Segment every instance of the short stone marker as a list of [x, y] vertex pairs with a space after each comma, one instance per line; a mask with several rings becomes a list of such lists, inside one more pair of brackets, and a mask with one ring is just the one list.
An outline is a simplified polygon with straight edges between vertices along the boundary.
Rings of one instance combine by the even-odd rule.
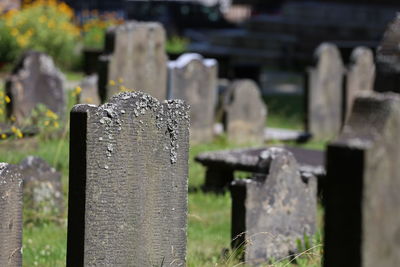
[[117, 94], [107, 103], [99, 107], [91, 105], [76, 105], [71, 112], [70, 169], [67, 266], [185, 266], [186, 245], [189, 129], [189, 108], [180, 100], [165, 101], [161, 104], [154, 98], [141, 92], [133, 93], [126, 93]]
[[92, 104], [96, 105], [100, 105], [101, 103], [100, 97], [98, 91], [98, 76], [97, 74], [93, 74], [91, 75], [86, 77], [82, 80], [80, 85], [81, 89], [81, 90], [80, 94], [78, 94], [79, 100], [78, 98], [78, 103]]
[[315, 68], [308, 69], [308, 80], [306, 99], [307, 104], [306, 125], [307, 132], [311, 133], [315, 139], [328, 140], [332, 138], [338, 134], [341, 128], [343, 119], [342, 115], [343, 95], [342, 91], [343, 87], [344, 66], [339, 51], [335, 45], [328, 43], [322, 43], [316, 50], [315, 54], [317, 63]]
[[327, 154], [327, 175], [325, 193], [326, 212], [325, 219], [325, 238], [324, 257], [325, 267], [348, 266], [368, 267], [379, 266], [385, 267], [394, 266], [400, 266], [400, 244], [399, 240], [400, 226], [400, 216], [398, 211], [400, 204], [400, 174], [399, 170], [400, 150], [398, 143], [400, 136], [400, 99], [398, 95], [391, 93], [386, 93], [356, 98], [351, 115], [341, 134], [335, 141], [328, 145]]
[[106, 34], [105, 53], [99, 59], [99, 88], [102, 100], [110, 99], [113, 95], [126, 89], [133, 90], [142, 90], [160, 100], [166, 99], [167, 95], [167, 57], [165, 51], [165, 31], [161, 24], [152, 22], [139, 22], [131, 21], [121, 25], [109, 28]]
[[25, 208], [32, 209], [36, 212], [42, 215], [47, 215], [60, 216], [64, 210], [63, 188], [62, 190], [61, 174], [54, 169], [44, 160], [38, 157], [32, 156], [28, 156], [18, 165], [23, 181], [24, 202]]
[[399, 93], [400, 91], [400, 46], [399, 48], [400, 40], [400, 14], [397, 14], [396, 18], [390, 23], [388, 25], [381, 42], [376, 51], [376, 77], [375, 81], [374, 90], [380, 92], [391, 91]]
[[281, 148], [269, 148], [262, 153], [263, 160], [259, 162], [261, 168], [265, 169], [265, 174], [258, 175], [252, 179], [236, 180], [231, 184], [232, 206], [232, 249], [243, 247], [245, 264], [256, 265], [267, 262], [273, 259], [278, 260], [297, 252], [297, 240], [303, 240], [304, 236], [311, 236], [315, 233], [316, 227], [317, 197], [317, 185], [315, 176], [309, 174], [301, 176], [299, 167], [293, 155], [289, 152]]
[[22, 266], [22, 228], [23, 224], [22, 217], [23, 202], [22, 197], [22, 181], [17, 166], [5, 163], [0, 163], [0, 207], [1, 211], [0, 228], [0, 266]]
[[373, 52], [369, 48], [365, 47], [357, 47], [352, 51], [351, 58], [351, 62], [347, 73], [346, 86], [345, 96], [346, 100], [345, 115], [346, 120], [349, 117], [354, 100], [357, 95], [361, 93], [371, 93], [373, 90], [375, 78], [375, 68]]
[[10, 98], [11, 102], [7, 104], [7, 113], [9, 117], [14, 116], [17, 122], [21, 122], [30, 116], [32, 110], [40, 103], [45, 105], [51, 110], [63, 118], [65, 110], [64, 76], [56, 67], [51, 57], [44, 53], [33, 51], [27, 51], [21, 58], [13, 70], [11, 76], [7, 78], [6, 85], [6, 93]]
[[224, 126], [229, 140], [235, 143], [263, 143], [264, 139], [264, 128], [266, 123], [267, 113], [267, 109], [261, 97], [260, 90], [255, 82], [251, 80], [239, 80], [232, 82], [227, 91], [224, 115]]
[[182, 54], [176, 61], [170, 61], [168, 65], [169, 77], [168, 87], [169, 92], [168, 94], [170, 99], [178, 98], [186, 101], [191, 107], [190, 115], [191, 119], [190, 132], [190, 140], [194, 143], [207, 142], [212, 140], [213, 134], [213, 128], [215, 116], [215, 106], [217, 95], [217, 61], [213, 59], [204, 59], [201, 55], [192, 53]]

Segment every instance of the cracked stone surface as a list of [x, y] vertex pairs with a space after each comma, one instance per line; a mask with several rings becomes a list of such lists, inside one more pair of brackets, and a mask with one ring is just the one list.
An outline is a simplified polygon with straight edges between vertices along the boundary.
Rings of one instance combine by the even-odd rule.
[[186, 244], [187, 197], [189, 131], [189, 107], [180, 100], [159, 101], [145, 93], [119, 93], [107, 103], [99, 107], [88, 105], [76, 105], [71, 114], [71, 147], [68, 243], [67, 261], [72, 266], [83, 265], [87, 266], [100, 265], [127, 266], [159, 266], [164, 265], [185, 266]]

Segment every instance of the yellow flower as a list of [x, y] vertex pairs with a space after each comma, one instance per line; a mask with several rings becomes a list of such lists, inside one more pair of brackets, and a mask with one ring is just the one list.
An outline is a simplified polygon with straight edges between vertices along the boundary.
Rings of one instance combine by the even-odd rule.
[[120, 77], [118, 80], [119, 83], [123, 83], [124, 82], [123, 78]]
[[80, 86], [77, 86], [75, 89], [76, 96], [77, 95], [79, 95], [81, 93], [82, 89]]
[[22, 138], [23, 136], [23, 134], [18, 128], [16, 133], [15, 133], [18, 138]]
[[59, 124], [56, 120], [53, 124], [55, 128], [58, 128], [59, 126]]
[[11, 33], [12, 36], [17, 36], [19, 33], [18, 29], [16, 28], [12, 28]]
[[14, 126], [13, 127], [12, 125], [11, 130], [14, 134], [17, 130], [18, 129]]
[[10, 97], [7, 95], [6, 94], [5, 99], [6, 103], [10, 103], [11, 101]]
[[45, 121], [44, 124], [46, 126], [48, 126], [50, 122], [49, 121]]
[[124, 86], [123, 85], [119, 86], [120, 93], [121, 92], [126, 92], [127, 90], [128, 89]]
[[44, 23], [46, 20], [46, 16], [42, 15], [39, 17], [39, 22], [42, 23]]
[[116, 84], [114, 80], [110, 80], [109, 83], [112, 87], [113, 86]]
[[7, 135], [3, 133], [2, 135], [1, 133], [1, 138], [4, 139], [8, 138], [7, 137]]
[[46, 112], [46, 116], [52, 119], [58, 119], [58, 115], [51, 110], [49, 108]]

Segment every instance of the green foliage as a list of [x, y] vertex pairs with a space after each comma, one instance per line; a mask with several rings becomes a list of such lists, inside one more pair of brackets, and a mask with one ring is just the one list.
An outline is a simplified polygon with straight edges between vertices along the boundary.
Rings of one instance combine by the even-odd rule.
[[114, 26], [122, 23], [122, 20], [118, 19], [114, 16], [110, 16], [102, 17], [96, 16], [87, 20], [83, 25], [83, 39], [84, 47], [88, 48], [97, 49], [103, 49], [105, 38], [106, 29], [111, 26]]
[[44, 52], [52, 56], [58, 64], [65, 66], [71, 66], [76, 59], [75, 47], [80, 35], [79, 28], [72, 23], [73, 11], [64, 3], [53, 0], [38, 0], [31, 3], [26, 3], [21, 11], [16, 10], [12, 10], [8, 12], [0, 18], [0, 50], [1, 60], [6, 62], [15, 61], [24, 50], [32, 49]]
[[179, 54], [183, 53], [187, 51], [187, 47], [189, 43], [189, 40], [183, 37], [175, 36], [174, 36], [167, 40], [166, 45], [166, 49], [167, 53], [178, 54]]

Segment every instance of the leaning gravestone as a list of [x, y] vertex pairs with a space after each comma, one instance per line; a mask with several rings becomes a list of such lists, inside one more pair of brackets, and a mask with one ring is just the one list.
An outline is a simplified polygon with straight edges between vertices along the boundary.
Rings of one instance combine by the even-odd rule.
[[399, 240], [400, 226], [400, 216], [398, 211], [400, 204], [400, 174], [399, 170], [400, 148], [397, 144], [400, 137], [400, 97], [392, 93], [360, 97], [355, 100], [352, 113], [340, 136], [332, 143], [328, 145], [327, 156], [327, 173], [325, 197], [326, 204], [324, 262], [324, 267], [343, 266], [373, 267], [377, 266], [384, 267], [400, 266], [400, 244]]
[[258, 86], [251, 80], [237, 80], [232, 83], [227, 90], [224, 117], [224, 127], [226, 131], [228, 139], [236, 143], [247, 143], [251, 142], [260, 143], [264, 142], [264, 130], [267, 114], [267, 109], [262, 99]]
[[109, 102], [99, 107], [88, 105], [76, 105], [71, 112], [71, 128], [69, 202], [67, 266], [185, 266], [188, 174], [189, 122], [188, 107], [180, 100], [172, 100], [161, 103], [147, 94], [139, 93], [122, 93], [113, 97]]
[[92, 74], [92, 75], [85, 77], [81, 82], [81, 91], [79, 95], [78, 93], [78, 102], [81, 103], [99, 105], [101, 104], [100, 98], [98, 92], [98, 75], [96, 74]]
[[373, 89], [375, 77], [375, 68], [373, 52], [369, 48], [365, 47], [357, 47], [352, 51], [351, 58], [351, 63], [347, 75], [346, 87], [345, 96], [346, 100], [345, 115], [346, 120], [349, 117], [354, 100], [358, 94], [363, 93], [371, 93]]
[[381, 42], [376, 51], [376, 77], [374, 86], [374, 90], [380, 92], [391, 91], [399, 93], [400, 91], [400, 14], [397, 14], [396, 18], [388, 25]]
[[61, 174], [54, 169], [44, 160], [38, 157], [32, 156], [27, 156], [18, 166], [23, 180], [24, 202], [26, 208], [34, 210], [39, 214], [44, 215], [53, 215], [58, 216], [63, 213], [64, 209], [63, 191], [62, 189]]
[[11, 101], [7, 106], [7, 112], [9, 117], [14, 116], [19, 123], [30, 116], [32, 110], [39, 104], [44, 104], [51, 110], [63, 118], [65, 110], [64, 76], [56, 67], [51, 57], [44, 53], [33, 51], [27, 51], [22, 57], [12, 72], [11, 76], [7, 78], [6, 85], [6, 94], [10, 97]]
[[213, 130], [215, 114], [215, 110], [217, 83], [218, 78], [217, 73], [217, 61], [213, 59], [204, 59], [201, 55], [193, 53], [182, 54], [176, 61], [170, 61], [168, 65], [169, 77], [169, 99], [177, 98], [185, 100], [191, 106], [190, 116], [191, 120], [190, 135], [190, 140], [195, 143], [211, 141], [213, 136]]
[[143, 90], [159, 100], [164, 100], [167, 96], [167, 57], [165, 51], [165, 31], [161, 24], [157, 23], [139, 22], [135, 22], [131, 21], [119, 26], [109, 28], [106, 35], [105, 52], [99, 59], [99, 88], [102, 100], [110, 99], [115, 94], [122, 91], [126, 88], [132, 90]]
[[1, 211], [0, 222], [0, 266], [16, 266], [14, 267], [22, 266], [22, 211], [23, 207], [22, 192], [22, 182], [21, 177], [16, 166], [5, 163], [0, 163], [0, 207]]
[[330, 139], [339, 133], [342, 123], [342, 88], [344, 68], [339, 51], [335, 45], [327, 43], [322, 43], [317, 49], [315, 54], [317, 62], [316, 67], [308, 70], [308, 80], [306, 100], [307, 103], [306, 126], [308, 132], [312, 133], [314, 138], [324, 140]]
[[299, 167], [293, 155], [289, 152], [281, 148], [270, 148], [263, 152], [262, 159], [259, 164], [266, 174], [260, 174], [252, 179], [238, 180], [231, 183], [232, 207], [232, 243], [233, 249], [243, 248], [245, 264], [256, 265], [279, 259], [284, 258], [296, 252], [297, 248], [297, 240], [302, 240], [306, 235], [311, 236], [315, 233], [316, 227], [317, 195], [317, 185], [315, 176], [308, 173], [300, 174]]

